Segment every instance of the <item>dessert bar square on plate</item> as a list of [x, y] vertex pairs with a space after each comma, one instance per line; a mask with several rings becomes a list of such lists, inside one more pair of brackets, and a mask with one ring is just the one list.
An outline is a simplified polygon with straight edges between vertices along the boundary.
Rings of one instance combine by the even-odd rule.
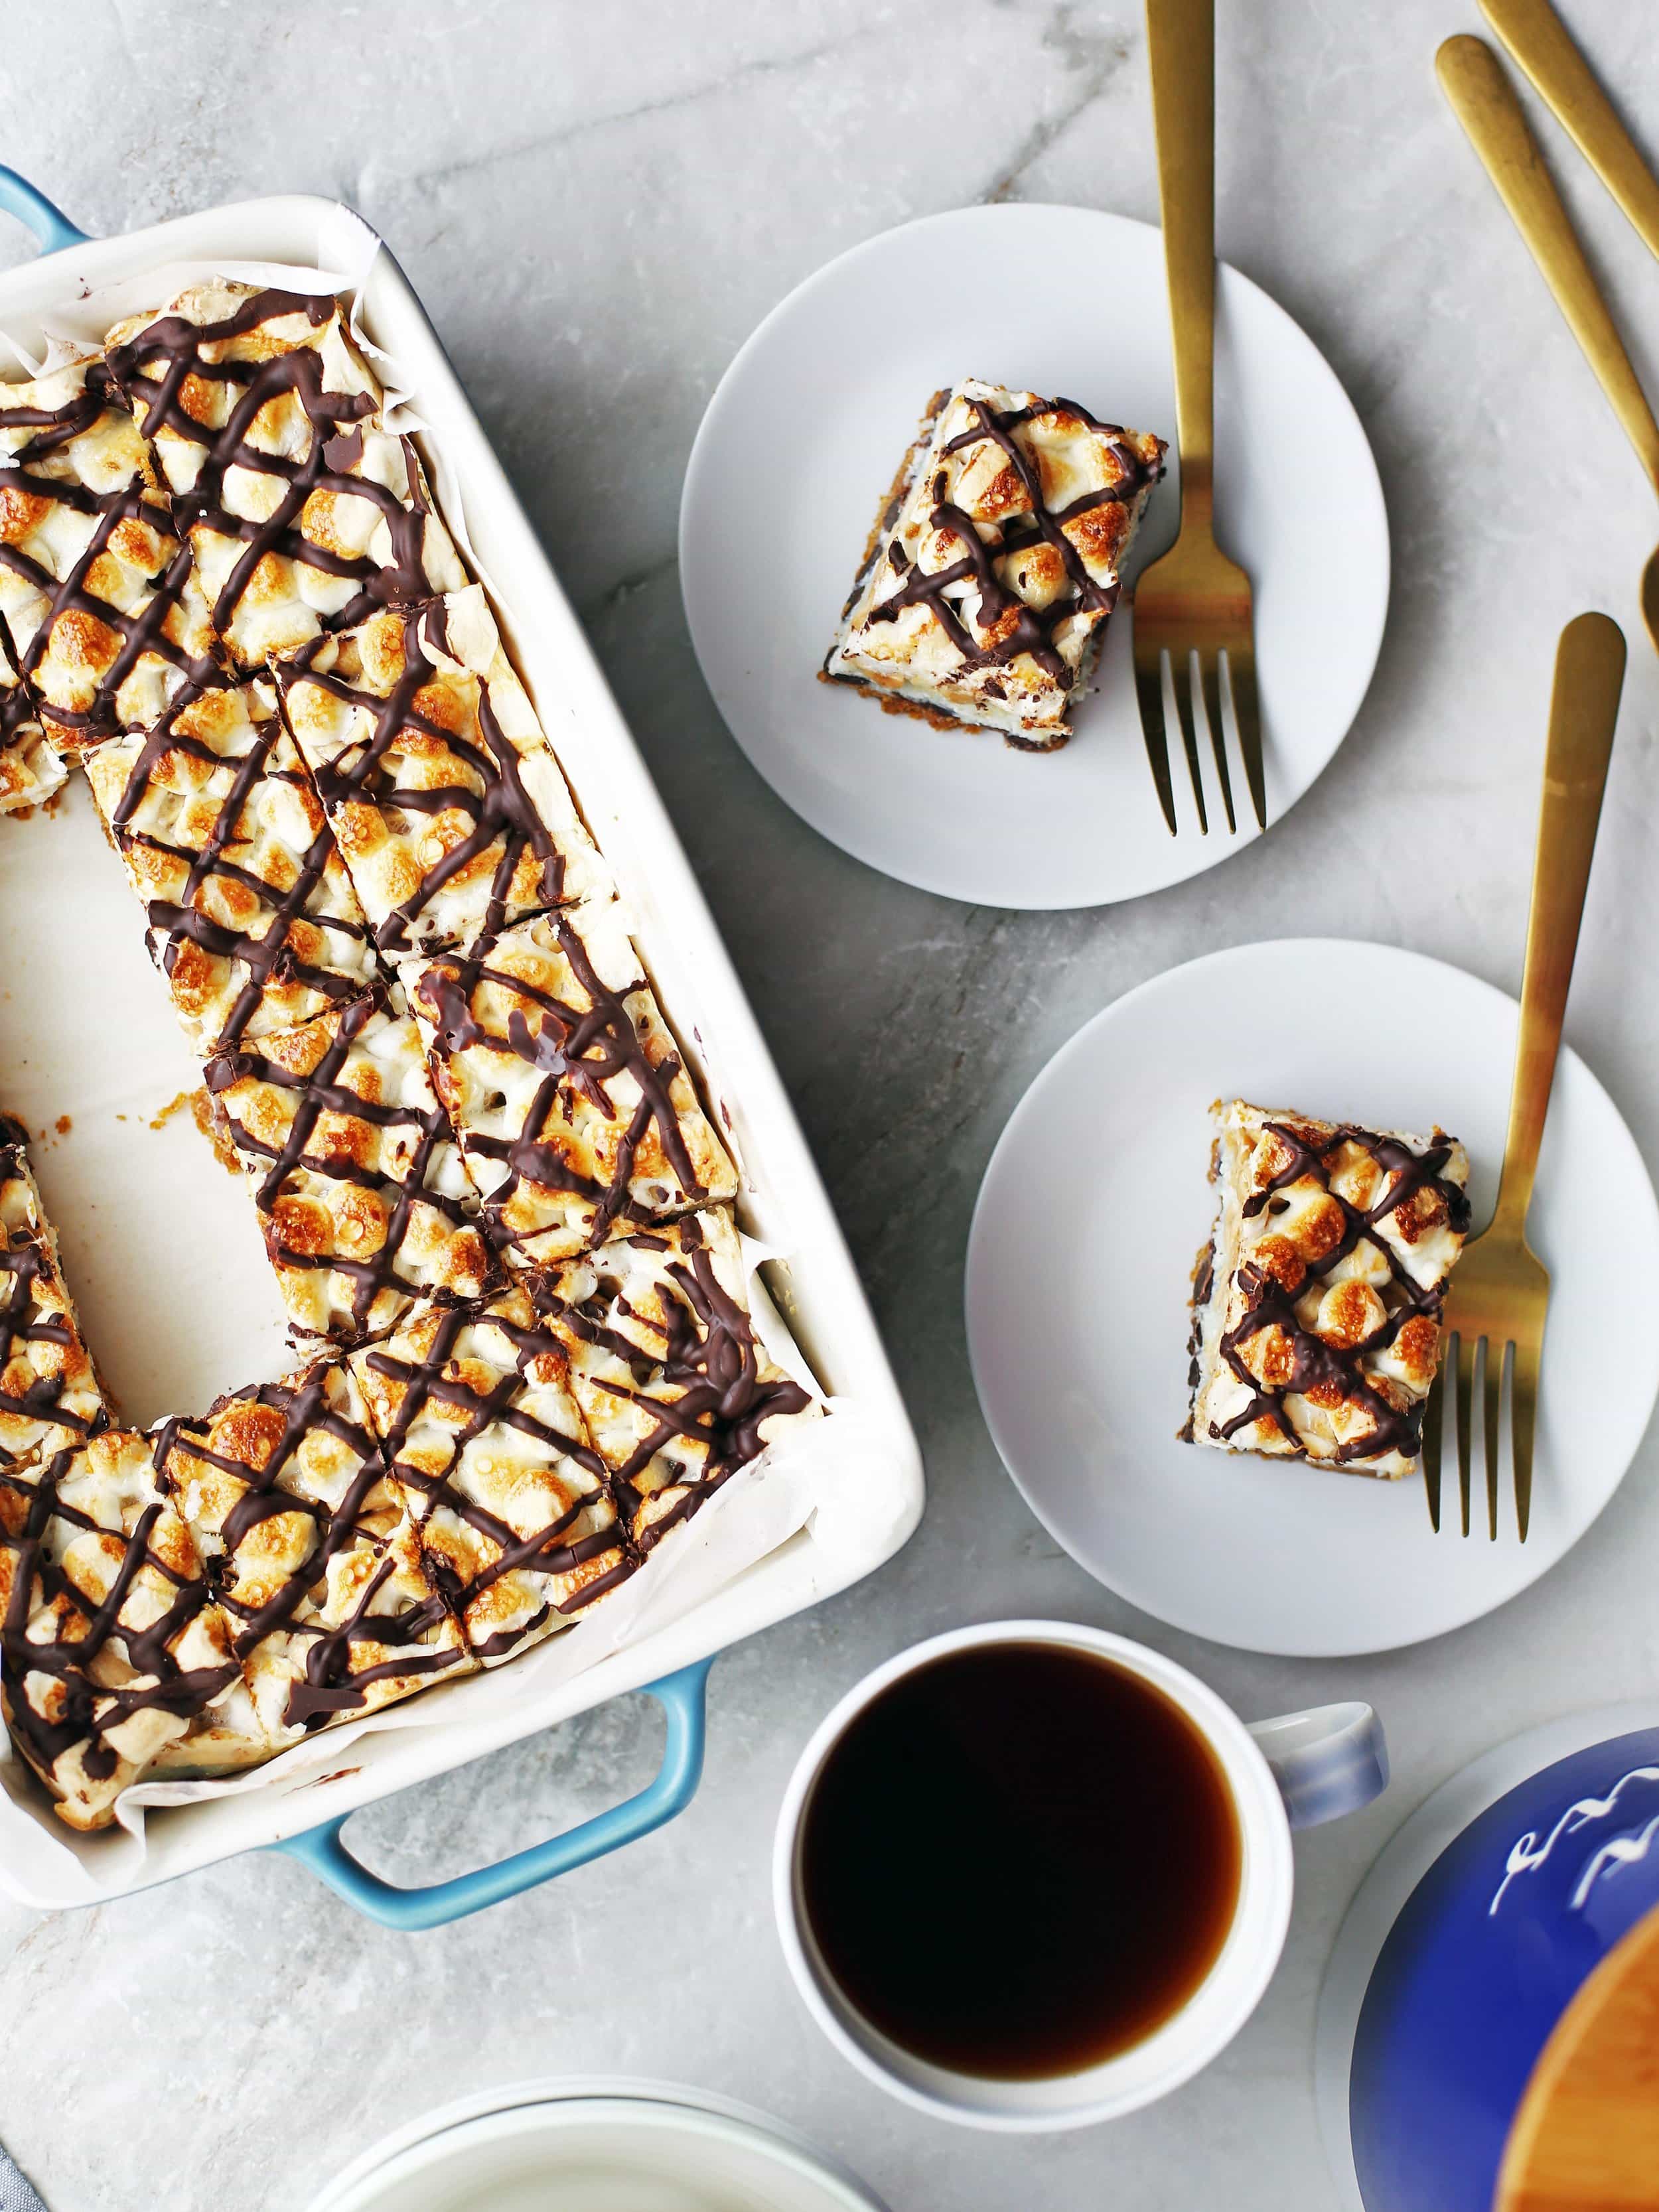
[[1469, 1226], [1467, 1158], [1462, 1146], [1437, 1129], [1428, 1138], [1331, 1123], [1234, 1102], [1213, 1109], [1218, 1130], [1211, 1172], [1221, 1192], [1215, 1231], [1194, 1279], [1191, 1439], [1203, 1445], [1308, 1460], [1389, 1478], [1406, 1474], [1419, 1457], [1424, 1409], [1440, 1357], [1446, 1286]]
[[465, 1170], [450, 1124], [431, 1087], [422, 1038], [393, 981], [348, 1006], [216, 1057], [205, 1069], [207, 1090], [251, 1180], [267, 1248], [295, 1334], [353, 1344], [390, 1329], [419, 1300], [475, 1298], [488, 1286], [494, 1267], [477, 1220], [477, 1198]]
[[215, 641], [203, 598], [142, 439], [100, 359], [88, 356], [26, 384], [0, 384], [0, 616], [17, 663], [52, 722], [70, 742], [154, 720], [180, 691], [216, 677]]
[[411, 440], [386, 428], [381, 390], [348, 331], [338, 301], [215, 279], [186, 289], [157, 314], [132, 317], [107, 334], [109, 368], [172, 489], [214, 626], [243, 670], [299, 647], [322, 629], [361, 622], [377, 605], [409, 604], [467, 581], [451, 538], [434, 508]]
[[936, 394], [876, 524], [823, 674], [865, 688], [888, 707], [939, 723], [995, 728], [1020, 749], [1051, 750], [1072, 735], [1066, 715], [1096, 660], [1104, 626], [1119, 597], [1121, 568], [1163, 464], [1164, 440], [1097, 421], [1078, 404], [971, 380]]
[[0, 1472], [71, 1447], [111, 1425], [106, 1399], [83, 1340], [61, 1267], [56, 1234], [46, 1214], [26, 1154], [27, 1133], [15, 1119], [0, 1113]]
[[111, 1429], [82, 1444], [0, 1477], [0, 1675], [12, 1743], [52, 1790], [60, 1817], [78, 1830], [108, 1826], [118, 1793], [137, 1779], [228, 1771], [263, 1759], [272, 1748], [255, 1713], [231, 1646], [230, 1623], [215, 1600], [191, 1532], [156, 1481], [149, 1437]]
[[315, 778], [359, 896], [383, 948], [392, 952], [460, 946], [532, 913], [610, 891], [610, 877], [581, 821], [526, 694], [506, 657], [482, 586], [473, 586], [407, 615], [386, 612], [277, 669], [286, 720]]
[[165, 1492], [189, 1528], [231, 1632], [231, 1646], [272, 1750], [457, 1675], [472, 1668], [453, 1618], [422, 1571], [417, 1541], [392, 1485], [354, 1377], [339, 1360], [322, 1359], [278, 1381], [227, 1394], [202, 1419], [170, 1420], [159, 1431], [155, 1455]]
[[651, 1221], [735, 1194], [736, 1171], [702, 1109], [614, 902], [544, 915], [480, 942], [471, 953], [400, 963], [413, 1010], [431, 1042], [434, 1080], [454, 1121], [471, 1177], [483, 1195], [484, 1222], [498, 1247], [520, 1264], [556, 1260], [600, 1241], [618, 1221]]
[[304, 765], [280, 720], [269, 681], [257, 678], [234, 689], [211, 688], [171, 711], [152, 730], [110, 740], [88, 752], [83, 763], [106, 830], [148, 913], [149, 947], [192, 1046], [199, 1055], [299, 1023], [361, 994], [381, 973], [369, 930]]
[[574, 1393], [638, 1547], [646, 1552], [674, 1524], [688, 1517], [720, 1484], [797, 1421], [820, 1418], [822, 1406], [771, 1360], [754, 1332], [746, 1293], [746, 1271], [738, 1235], [728, 1212], [711, 1209], [651, 1230], [621, 1231], [597, 1249], [538, 1279], [532, 1292], [568, 1354]]
[[633, 1565], [604, 1474], [570, 1389], [567, 1355], [520, 1287], [514, 1287], [482, 1307], [428, 1311], [384, 1344], [351, 1355], [349, 1362], [390, 1463], [391, 1482], [408, 1506], [426, 1570], [464, 1624], [471, 1650], [485, 1662], [506, 1658], [553, 1631], [627, 1576]]

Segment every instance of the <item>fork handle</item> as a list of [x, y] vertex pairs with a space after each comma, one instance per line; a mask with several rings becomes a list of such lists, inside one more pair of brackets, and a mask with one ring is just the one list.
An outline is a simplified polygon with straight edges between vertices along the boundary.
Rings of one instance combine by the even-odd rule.
[[1146, 0], [1147, 35], [1175, 372], [1182, 530], [1208, 527], [1212, 513], [1214, 240], [1214, 0]]
[[1521, 67], [1652, 253], [1659, 258], [1659, 183], [1548, 0], [1480, 0], [1484, 13], [1517, 64]]
[[1443, 91], [1503, 199], [1650, 478], [1659, 489], [1659, 428], [1518, 100], [1494, 52], [1479, 38], [1461, 34], [1443, 43], [1435, 63]]
[[1553, 1078], [1613, 737], [1626, 657], [1624, 635], [1611, 618], [1587, 612], [1566, 625], [1557, 651], [1509, 1125], [1495, 1225], [1523, 1232]]

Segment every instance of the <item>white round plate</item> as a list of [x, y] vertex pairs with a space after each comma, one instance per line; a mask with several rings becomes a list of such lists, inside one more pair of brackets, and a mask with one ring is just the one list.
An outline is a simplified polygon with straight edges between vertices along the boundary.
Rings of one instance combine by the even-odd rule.
[[[1504, 1144], [1517, 1007], [1505, 994], [1450, 966], [1393, 948], [1338, 940], [1291, 940], [1232, 947], [1171, 970], [1130, 993], [1087, 1024], [1049, 1062], [1009, 1120], [986, 1172], [969, 1237], [966, 1288], [968, 1341], [980, 1401], [997, 1448], [1032, 1510], [1074, 1559], [1108, 1586], [1166, 1623], [1225, 1644], [1287, 1656], [1333, 1656], [1405, 1646], [1473, 1621], [1529, 1585], [1565, 1554], [1607, 1502], [1636, 1451], [1659, 1391], [1659, 1340], [1639, 1299], [1609, 1297], [1607, 1285], [1659, 1279], [1659, 1202], [1631, 1133], [1601, 1084], [1573, 1052], [1563, 1049], [1541, 1153], [1528, 1236], [1553, 1278], [1542, 1365], [1530, 1538], [1521, 1546], [1507, 1496], [1496, 1543], [1480, 1532], [1466, 1542], [1456, 1531], [1455, 1476], [1448, 1459], [1443, 1533], [1431, 1532], [1419, 1478], [1393, 1483], [1183, 1444], [1190, 1270], [1212, 1223], [1208, 1107], [1218, 1095], [1321, 1117], [1425, 1132], [1437, 1122], [1466, 1143], [1476, 1227], [1490, 1216]], [[1297, 1018], [1297, 1008], [1371, 1010], [1347, 1027]]]
[[[1176, 440], [1162, 234], [1127, 218], [1072, 207], [1012, 204], [952, 210], [878, 236], [823, 267], [776, 307], [737, 355], [709, 404], [688, 465], [681, 512], [680, 568], [688, 623], [706, 681], [739, 745], [777, 793], [823, 836], [890, 876], [957, 899], [1010, 908], [1066, 908], [1129, 898], [1187, 878], [1258, 834], [1236, 764], [1234, 790], [1248, 823], [1230, 837], [1218, 803], [1208, 837], [1199, 836], [1177, 732], [1170, 732], [1181, 835], [1170, 837], [1156, 800], [1134, 702], [1127, 606], [1110, 623], [1093, 695], [1079, 706], [1073, 743], [1042, 757], [1012, 750], [995, 732], [936, 731], [914, 717], [888, 715], [852, 689], [816, 681], [864, 549], [872, 518], [932, 392], [968, 374], [1077, 399], [1100, 415]], [[1217, 512], [1224, 545], [1252, 577], [1270, 823], [1293, 805], [1331, 759], [1364, 698], [1380, 647], [1389, 586], [1387, 520], [1376, 470], [1360, 422], [1334, 373], [1296, 323], [1248, 278], [1218, 267], [1216, 381]], [[1131, 566], [1163, 551], [1175, 534], [1178, 501], [1174, 450]]]
[[493, 2212], [884, 2212], [856, 2179], [786, 2125], [715, 2094], [654, 2083], [577, 2080], [523, 2083], [473, 2096], [412, 2121], [359, 2158], [314, 2203], [311, 2212], [471, 2212], [486, 2203]]

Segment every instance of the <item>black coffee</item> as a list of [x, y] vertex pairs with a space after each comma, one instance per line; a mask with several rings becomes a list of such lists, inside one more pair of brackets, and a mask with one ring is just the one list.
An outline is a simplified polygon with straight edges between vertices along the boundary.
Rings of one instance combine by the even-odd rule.
[[845, 1995], [868, 2021], [921, 2058], [982, 2076], [1028, 2080], [1078, 2070], [1128, 2049], [1167, 2021], [1198, 1987], [1218, 1956], [1237, 1908], [1242, 1846], [1231, 1792], [1212, 1751], [1184, 1713], [1159, 1691], [1110, 1662], [1055, 1645], [1033, 1644], [972, 1649], [943, 1657], [890, 1686], [855, 1718], [825, 1763], [807, 1803], [801, 1847], [805, 1907], [823, 1960]]

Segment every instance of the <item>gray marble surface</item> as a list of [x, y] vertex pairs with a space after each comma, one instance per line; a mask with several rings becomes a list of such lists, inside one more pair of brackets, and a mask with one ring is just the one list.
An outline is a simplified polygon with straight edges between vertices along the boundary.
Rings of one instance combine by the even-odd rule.
[[[404, 1939], [369, 1927], [288, 1863], [250, 1857], [115, 1907], [48, 1920], [0, 1908], [0, 2131], [58, 2212], [252, 2212], [295, 2206], [379, 2132], [459, 2092], [529, 2075], [617, 2070], [702, 2083], [785, 2115], [856, 2165], [900, 2212], [1222, 2207], [1242, 2212], [1329, 2206], [1310, 2097], [1312, 2014], [1322, 1967], [1346, 1901], [1382, 1840], [1430, 1790], [1487, 1744], [1539, 1718], [1650, 1688], [1659, 1673], [1659, 1456], [1650, 1437], [1602, 1521], [1543, 1584], [1468, 1631], [1413, 1652], [1334, 1665], [1273, 1662], [1175, 1636], [1111, 1597], [1058, 1553], [1012, 1490], [980, 1421], [963, 1354], [959, 1284], [970, 1201], [1006, 1114], [1078, 1024], [1130, 986], [1206, 949], [1292, 931], [1384, 938], [1516, 985], [1545, 708], [1556, 633], [1573, 612], [1603, 607], [1632, 634], [1632, 672], [1568, 1031], [1659, 1159], [1656, 675], [1635, 602], [1655, 514], [1628, 450], [1433, 86], [1434, 45], [1477, 12], [1425, 1], [1222, 0], [1218, 140], [1221, 249], [1302, 321], [1346, 380], [1378, 453], [1395, 537], [1395, 601], [1376, 682], [1335, 764], [1274, 836], [1186, 886], [1121, 908], [1037, 916], [963, 908], [884, 881], [816, 839], [755, 778], [709, 704], [686, 639], [673, 551], [680, 475], [718, 374], [758, 318], [830, 254], [906, 218], [985, 198], [1048, 198], [1156, 216], [1143, 32], [1134, 8], [1068, 0], [637, 0], [627, 9], [538, 0], [406, 0], [400, 9], [58, 0], [48, 94], [27, 40], [4, 57], [6, 157], [98, 232], [283, 187], [342, 196], [385, 232], [421, 291], [588, 625], [725, 927], [856, 1250], [925, 1445], [933, 1492], [921, 1533], [872, 1581], [721, 1659], [703, 1790], [677, 1826], [556, 1886], [443, 1933]], [[799, 1743], [830, 1699], [903, 1642], [963, 1620], [1021, 1612], [1068, 1616], [1147, 1637], [1212, 1680], [1247, 1716], [1358, 1693], [1384, 1711], [1397, 1763], [1390, 1795], [1358, 1820], [1300, 1839], [1296, 1917], [1281, 1971], [1254, 2021], [1210, 2071], [1155, 2110], [1074, 2136], [1011, 2142], [952, 2131], [889, 2102], [832, 2053], [794, 2001], [771, 1929], [764, 1870], [777, 1799]], [[652, 1710], [629, 1699], [362, 1816], [360, 1849], [399, 1877], [434, 1876], [533, 1839], [636, 1786], [656, 1755]], [[1643, 365], [1659, 370], [1659, 272], [1556, 136], [1548, 141]], [[1659, 61], [1638, 8], [1575, 0], [1573, 19], [1636, 123], [1659, 134]], [[1411, 1007], [1380, 1010], [1398, 1050], [1411, 1049]], [[8, 223], [0, 257], [30, 251]]]

